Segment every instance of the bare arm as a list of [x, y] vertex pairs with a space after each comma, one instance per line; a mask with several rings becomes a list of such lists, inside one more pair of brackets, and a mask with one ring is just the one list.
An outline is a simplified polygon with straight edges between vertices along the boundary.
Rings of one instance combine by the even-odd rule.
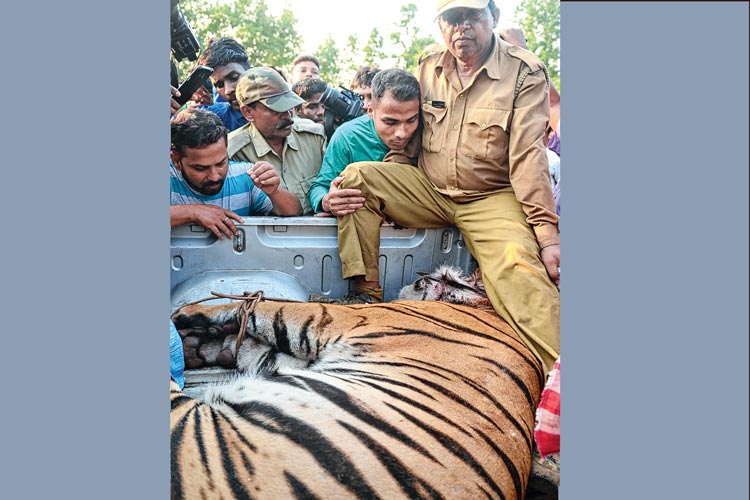
[[271, 211], [272, 215], [287, 216], [298, 216], [302, 214], [302, 207], [300, 202], [294, 194], [290, 192], [280, 188], [280, 179], [272, 165], [264, 161], [258, 161], [247, 172], [254, 184], [268, 196], [272, 203], [273, 207]]

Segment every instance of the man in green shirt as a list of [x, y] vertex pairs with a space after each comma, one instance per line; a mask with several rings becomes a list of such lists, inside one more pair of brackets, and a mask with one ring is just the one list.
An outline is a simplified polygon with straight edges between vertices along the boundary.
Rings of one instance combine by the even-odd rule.
[[315, 212], [324, 215], [340, 216], [349, 214], [362, 207], [365, 201], [358, 189], [338, 189], [338, 185], [342, 180], [341, 172], [351, 163], [363, 161], [383, 161], [387, 153], [392, 150], [397, 151], [403, 150], [419, 127], [420, 105], [420, 90], [418, 82], [414, 76], [404, 70], [396, 69], [389, 69], [378, 72], [372, 80], [372, 101], [367, 114], [346, 122], [336, 129], [325, 153], [320, 171], [311, 186], [309, 196], [310, 204]]

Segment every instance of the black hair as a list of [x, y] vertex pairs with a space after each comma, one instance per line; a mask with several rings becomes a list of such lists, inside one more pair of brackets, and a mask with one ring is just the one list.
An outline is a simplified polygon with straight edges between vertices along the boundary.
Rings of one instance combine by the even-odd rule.
[[353, 90], [358, 88], [371, 87], [373, 78], [377, 73], [381, 71], [377, 66], [362, 66], [356, 73], [351, 82], [350, 86]]
[[316, 94], [322, 93], [327, 87], [327, 83], [318, 78], [306, 78], [292, 85], [291, 90], [302, 98], [306, 100], [310, 99]]
[[171, 121], [171, 144], [180, 155], [184, 155], [184, 148], [200, 148], [208, 146], [217, 142], [224, 137], [225, 142], [229, 131], [219, 117], [215, 114], [206, 110], [195, 108], [188, 108], [176, 114]]
[[305, 54], [303, 54], [294, 59], [291, 66], [293, 68], [297, 65], [302, 62], [308, 61], [313, 63], [320, 69], [321, 65], [318, 59], [311, 55]]
[[377, 101], [381, 98], [388, 92], [397, 102], [405, 102], [413, 100], [420, 100], [420, 88], [417, 79], [410, 73], [401, 69], [393, 68], [380, 71], [373, 78], [371, 84], [373, 101]]
[[227, 37], [215, 38], [210, 40], [206, 48], [197, 61], [197, 65], [203, 65], [214, 68], [225, 66], [231, 63], [238, 63], [245, 69], [250, 69], [251, 65], [244, 47], [235, 40]]

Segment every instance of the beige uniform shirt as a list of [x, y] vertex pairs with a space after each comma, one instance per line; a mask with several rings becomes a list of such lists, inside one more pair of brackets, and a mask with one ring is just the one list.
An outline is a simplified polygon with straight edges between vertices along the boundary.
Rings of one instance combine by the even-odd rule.
[[[542, 63], [531, 53], [494, 37], [494, 51], [466, 87], [462, 87], [452, 54], [446, 50], [430, 54], [422, 59], [416, 74], [422, 90], [424, 127], [422, 135], [422, 148], [418, 163], [439, 192], [457, 200], [470, 199], [474, 195], [512, 187], [542, 248], [559, 242], [558, 230], [544, 138], [549, 118], [549, 94], [547, 78]], [[514, 92], [519, 72], [526, 65], [530, 70], [514, 103]]]
[[287, 138], [282, 153], [282, 157], [278, 156], [251, 122], [231, 132], [228, 137], [228, 154], [230, 159], [250, 162], [265, 161], [273, 165], [281, 180], [280, 187], [293, 193], [299, 200], [303, 209], [303, 215], [312, 215], [314, 211], [310, 205], [308, 195], [311, 183], [314, 181], [321, 166], [327, 143], [323, 126], [308, 120], [295, 120], [291, 133]]

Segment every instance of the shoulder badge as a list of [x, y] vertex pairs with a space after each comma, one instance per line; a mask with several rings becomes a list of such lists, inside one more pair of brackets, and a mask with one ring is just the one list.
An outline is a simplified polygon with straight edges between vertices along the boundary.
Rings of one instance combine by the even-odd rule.
[[230, 132], [227, 139], [227, 152], [230, 159], [238, 152], [252, 142], [247, 131], [249, 124], [247, 124], [239, 128]]
[[519, 82], [517, 84], [516, 95], [526, 74], [535, 73], [541, 70], [543, 71], [548, 85], [549, 85], [550, 81], [547, 69], [543, 62], [533, 53], [529, 51], [516, 46], [510, 46], [507, 50], [507, 54], [512, 57], [519, 59], [525, 64], [526, 70], [522, 69], [521, 72], [525, 73], [522, 79], [519, 75]]
[[418, 59], [418, 64], [420, 64], [424, 61], [434, 56], [441, 54], [444, 50], [444, 48], [438, 44], [432, 44], [425, 48], [420, 55]]
[[316, 123], [311, 120], [302, 118], [294, 118], [293, 130], [299, 132], [303, 132], [310, 133], [318, 135], [325, 137], [325, 132], [323, 124]]

